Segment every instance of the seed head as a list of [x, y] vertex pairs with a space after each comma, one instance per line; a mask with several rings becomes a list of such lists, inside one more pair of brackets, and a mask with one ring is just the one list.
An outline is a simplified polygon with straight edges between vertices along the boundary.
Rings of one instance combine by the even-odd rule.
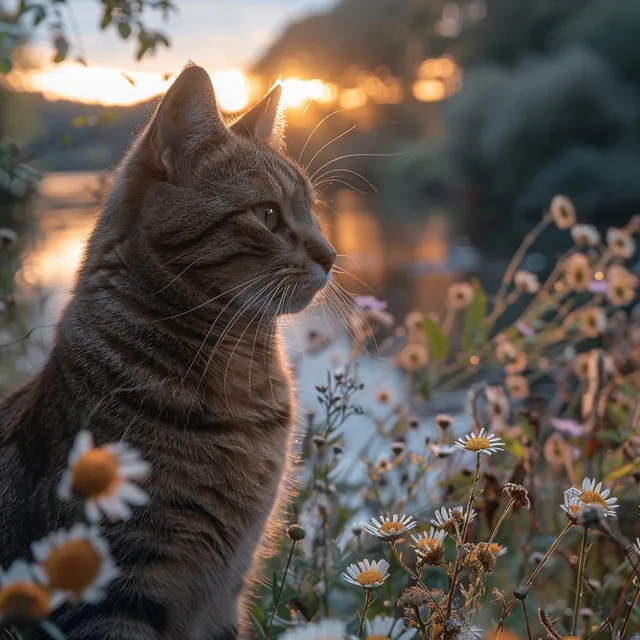
[[506, 483], [503, 489], [503, 493], [507, 494], [510, 499], [514, 500], [513, 507], [514, 511], [518, 511], [522, 509], [530, 509], [530, 500], [528, 496], [528, 491], [521, 485], [513, 483]]
[[521, 600], [525, 600], [528, 595], [528, 589], [525, 585], [520, 585], [514, 589], [513, 594], [516, 599]]
[[306, 532], [303, 526], [299, 524], [292, 524], [287, 528], [286, 532], [289, 538], [294, 541], [298, 541], [303, 540], [306, 536]]

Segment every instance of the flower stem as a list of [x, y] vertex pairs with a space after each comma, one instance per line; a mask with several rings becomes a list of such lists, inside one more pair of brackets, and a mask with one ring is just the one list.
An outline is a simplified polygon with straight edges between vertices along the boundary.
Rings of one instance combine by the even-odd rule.
[[492, 533], [487, 543], [489, 545], [493, 542], [495, 538], [502, 523], [514, 504], [515, 500], [516, 499], [512, 498], [505, 508], [499, 519], [496, 524]]
[[[480, 461], [481, 455], [479, 452], [476, 457], [476, 466], [473, 484], [469, 495], [463, 528], [460, 540], [459, 547], [461, 547], [465, 544], [470, 520], [471, 509], [474, 501], [476, 488], [479, 480], [480, 470]], [[448, 596], [447, 611], [447, 617], [450, 617], [457, 577], [460, 567], [460, 552], [458, 552], [457, 556], [450, 588]]]
[[438, 602], [434, 598], [431, 592], [428, 588], [422, 581], [419, 575], [415, 572], [402, 561], [397, 551], [395, 541], [390, 544], [394, 556], [399, 565], [414, 579], [415, 579], [420, 586], [425, 592], [431, 603], [444, 624], [446, 618]]
[[575, 598], [573, 612], [571, 631], [571, 635], [575, 635], [577, 626], [578, 614], [583, 588], [583, 583], [584, 571], [587, 549], [588, 526], [585, 526], [583, 534], [580, 552], [577, 577]]
[[638, 599], [640, 595], [640, 588], [639, 586], [631, 602], [627, 613], [625, 618], [620, 637], [624, 638], [631, 616], [633, 610]]
[[527, 608], [524, 600], [521, 600], [521, 601], [523, 608], [526, 625], [528, 640], [532, 640], [532, 636], [531, 631]]
[[[534, 581], [540, 571], [567, 532], [574, 526], [574, 522], [569, 521], [565, 527], [556, 538], [541, 561], [532, 573], [524, 587], [529, 588]], [[503, 629], [505, 620], [513, 609], [517, 599], [514, 596], [503, 612], [496, 628], [500, 631]]]
[[272, 612], [271, 618], [267, 627], [265, 636], [265, 640], [269, 640], [271, 628], [275, 617], [284, 586], [289, 567], [291, 562], [294, 550], [297, 540], [292, 540], [290, 549], [282, 580]]
[[366, 588], [365, 593], [365, 601], [363, 610], [362, 614], [360, 618], [359, 626], [356, 634], [359, 638], [361, 636], [367, 611], [370, 605], [371, 599], [371, 590]]
[[428, 640], [427, 630], [422, 619], [420, 615], [419, 609], [418, 605], [413, 607], [415, 613], [417, 622], [422, 640]]

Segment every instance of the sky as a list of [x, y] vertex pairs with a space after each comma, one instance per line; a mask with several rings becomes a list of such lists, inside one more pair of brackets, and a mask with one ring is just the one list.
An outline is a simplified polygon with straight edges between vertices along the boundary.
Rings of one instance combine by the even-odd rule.
[[179, 13], [173, 13], [165, 24], [157, 12], [150, 11], [145, 23], [150, 27], [162, 30], [170, 36], [172, 46], [168, 49], [162, 47], [157, 55], [147, 57], [140, 63], [135, 63], [136, 42], [122, 41], [111, 26], [107, 32], [100, 31], [101, 8], [98, 0], [67, 0], [72, 13], [67, 17], [76, 24], [87, 61], [93, 65], [169, 73], [179, 70], [189, 58], [211, 71], [247, 67], [259, 56], [289, 23], [315, 12], [320, 12], [335, 4], [337, 0], [173, 0], [179, 7]]

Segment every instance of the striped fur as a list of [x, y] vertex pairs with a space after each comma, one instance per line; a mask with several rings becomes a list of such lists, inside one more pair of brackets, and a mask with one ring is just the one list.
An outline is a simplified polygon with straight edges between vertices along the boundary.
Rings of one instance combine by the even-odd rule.
[[[188, 66], [168, 91], [151, 122], [125, 158], [89, 242], [70, 301], [59, 322], [50, 357], [38, 375], [0, 404], [0, 560], [6, 568], [15, 557], [29, 557], [28, 543], [72, 522], [78, 506], [59, 503], [55, 491], [75, 435], [85, 425], [99, 444], [124, 439], [152, 464], [152, 475], [145, 488], [152, 498], [149, 506], [137, 509], [130, 521], [104, 526], [122, 573], [101, 605], [67, 607], [55, 619], [70, 640], [227, 640], [236, 637], [243, 618], [239, 603], [243, 600], [252, 563], [266, 543], [264, 533], [285, 490], [293, 419], [292, 393], [278, 339], [277, 317], [303, 309], [326, 282], [335, 254], [322, 235], [311, 209], [314, 194], [305, 173], [281, 153], [282, 127], [278, 88], [238, 122], [228, 126], [220, 118], [209, 78], [200, 67]], [[273, 233], [253, 214], [253, 204], [275, 202], [281, 210], [281, 225]]]

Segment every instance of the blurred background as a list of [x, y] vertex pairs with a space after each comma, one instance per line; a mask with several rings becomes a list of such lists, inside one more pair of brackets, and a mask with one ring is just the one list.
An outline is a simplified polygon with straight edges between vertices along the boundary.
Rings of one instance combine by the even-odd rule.
[[[37, 366], [48, 343], [51, 325], [65, 300], [97, 211], [96, 202], [107, 187], [114, 167], [188, 58], [210, 71], [221, 109], [232, 116], [251, 106], [280, 76], [287, 105], [289, 151], [319, 180], [322, 217], [330, 238], [344, 257], [340, 264], [356, 276], [343, 284], [349, 291], [382, 297], [398, 317], [414, 309], [441, 314], [448, 284], [475, 273], [489, 292], [495, 290], [510, 256], [558, 192], [574, 200], [581, 220], [601, 228], [623, 225], [640, 207], [640, 3], [636, 0], [347, 0], [37, 0], [0, 0], [0, 226], [17, 233], [18, 241], [0, 278], [2, 344], [31, 329], [29, 355], [2, 356], [2, 387]], [[550, 268], [564, 245], [547, 242], [521, 266], [540, 274]]]

